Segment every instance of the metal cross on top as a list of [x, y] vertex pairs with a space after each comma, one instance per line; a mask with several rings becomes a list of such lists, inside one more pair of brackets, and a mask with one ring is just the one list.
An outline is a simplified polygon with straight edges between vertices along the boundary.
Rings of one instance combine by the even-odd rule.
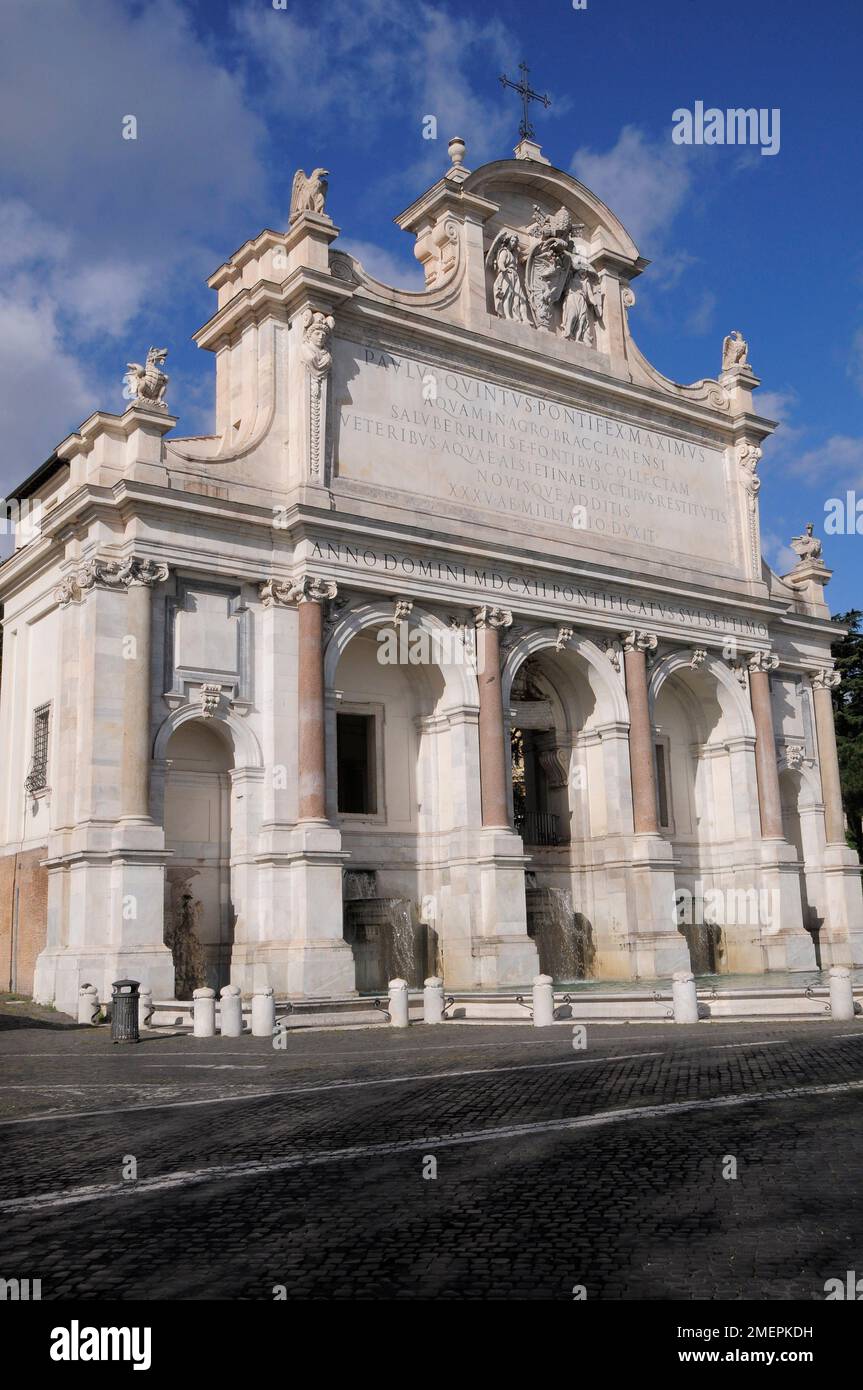
[[549, 95], [536, 93], [530, 88], [528, 80], [530, 70], [523, 61], [519, 66], [521, 77], [521, 82], [513, 82], [506, 75], [502, 75], [499, 80], [505, 88], [510, 87], [521, 95], [523, 106], [523, 116], [519, 128], [519, 132], [522, 139], [532, 139], [535, 134], [534, 130], [529, 121], [529, 102], [533, 100], [541, 102], [546, 109], [551, 105]]

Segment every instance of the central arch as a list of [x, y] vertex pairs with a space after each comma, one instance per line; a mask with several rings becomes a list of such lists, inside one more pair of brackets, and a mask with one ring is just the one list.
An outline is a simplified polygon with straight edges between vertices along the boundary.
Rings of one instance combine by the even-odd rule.
[[627, 918], [618, 881], [606, 871], [609, 860], [622, 855], [622, 838], [633, 830], [628, 753], [628, 709], [619, 667], [591, 640], [566, 629], [538, 627], [521, 635], [507, 655], [502, 680], [505, 726], [512, 750], [511, 810], [530, 862], [525, 874], [528, 930], [537, 944], [541, 969], [561, 984], [587, 977], [627, 978], [631, 972], [627, 944], [618, 924]]
[[[470, 833], [480, 823], [477, 728], [479, 699], [472, 628], [449, 623], [405, 598], [394, 602], [358, 601], [340, 616], [325, 650], [328, 818], [339, 826], [343, 850], [350, 856], [343, 875], [344, 934], [354, 953], [358, 991], [379, 992], [394, 975], [404, 977], [416, 988], [429, 975], [447, 970], [451, 978], [471, 978], [472, 889], [451, 870], [454, 841]], [[467, 959], [453, 962], [461, 947]]]

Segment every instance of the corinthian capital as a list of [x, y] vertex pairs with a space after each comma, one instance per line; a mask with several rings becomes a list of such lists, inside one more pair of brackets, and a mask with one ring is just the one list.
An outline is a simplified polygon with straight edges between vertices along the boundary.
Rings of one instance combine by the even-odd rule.
[[826, 689], [830, 690], [838, 687], [841, 681], [841, 676], [839, 672], [831, 668], [818, 668], [810, 671], [810, 678], [813, 689]]
[[259, 586], [262, 602], [265, 607], [282, 606], [296, 603], [311, 602], [323, 603], [336, 597], [338, 590], [335, 581], [304, 575], [299, 580], [291, 581], [267, 580]]
[[136, 557], [125, 563], [121, 577], [121, 581], [126, 587], [139, 586], [151, 587], [160, 582], [164, 582], [169, 577], [169, 566], [165, 563]]
[[118, 590], [138, 586], [150, 587], [169, 578], [169, 568], [167, 564], [149, 559], [133, 556], [120, 561], [95, 558], [86, 561], [76, 574], [74, 581], [81, 593], [100, 587]]
[[635, 650], [641, 651], [646, 653], [655, 651], [658, 644], [657, 636], [650, 632], [633, 630], [621, 635], [621, 642], [624, 652], [629, 652]]
[[508, 609], [490, 606], [483, 606], [475, 611], [475, 620], [477, 628], [483, 628], [500, 629], [510, 627], [513, 621], [512, 612]]
[[771, 652], [765, 651], [758, 651], [749, 655], [748, 660], [748, 666], [750, 673], [761, 672], [769, 672], [775, 670], [779, 664], [779, 657]]

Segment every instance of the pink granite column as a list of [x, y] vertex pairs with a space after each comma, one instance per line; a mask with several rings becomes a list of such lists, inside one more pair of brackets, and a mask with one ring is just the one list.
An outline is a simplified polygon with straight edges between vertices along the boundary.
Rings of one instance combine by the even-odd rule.
[[749, 658], [749, 677], [750, 699], [756, 730], [755, 760], [762, 838], [784, 839], [776, 749], [772, 713], [769, 672], [778, 666], [778, 657], [765, 652], [756, 652]]
[[652, 725], [650, 717], [647, 674], [647, 652], [656, 649], [657, 637], [650, 633], [632, 631], [622, 637], [627, 697], [630, 718], [629, 742], [634, 828], [636, 834], [659, 834], [659, 825]]
[[500, 669], [500, 629], [512, 625], [512, 615], [509, 610], [485, 606], [475, 612], [478, 636], [479, 740], [482, 822], [484, 828], [509, 828], [507, 786], [510, 764], [509, 751], [505, 745]]
[[135, 644], [127, 656], [124, 695], [121, 773], [121, 815], [124, 819], [143, 820], [150, 819], [149, 790], [151, 758], [150, 733], [150, 686], [152, 639], [152, 587], [168, 578], [168, 566], [148, 560], [134, 559], [121, 567], [120, 580], [127, 589], [127, 636]]
[[298, 604], [298, 764], [299, 784], [298, 817], [300, 821], [326, 821], [325, 692], [324, 688], [323, 645], [324, 603], [336, 596], [337, 588], [335, 582], [305, 577], [290, 590], [291, 599]]
[[827, 843], [846, 844], [845, 821], [831, 691], [840, 684], [840, 674], [834, 670], [820, 669], [811, 673], [815, 719]]

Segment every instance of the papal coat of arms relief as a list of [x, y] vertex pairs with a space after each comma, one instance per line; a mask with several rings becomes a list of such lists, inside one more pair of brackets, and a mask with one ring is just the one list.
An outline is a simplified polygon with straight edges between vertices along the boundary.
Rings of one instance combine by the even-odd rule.
[[583, 236], [584, 225], [573, 222], [571, 213], [565, 207], [549, 217], [535, 204], [531, 224], [520, 232], [504, 229], [497, 234], [486, 257], [493, 308], [497, 316], [541, 328], [573, 341], [596, 348], [596, 324], [602, 322], [604, 296], [599, 275], [590, 265]]

